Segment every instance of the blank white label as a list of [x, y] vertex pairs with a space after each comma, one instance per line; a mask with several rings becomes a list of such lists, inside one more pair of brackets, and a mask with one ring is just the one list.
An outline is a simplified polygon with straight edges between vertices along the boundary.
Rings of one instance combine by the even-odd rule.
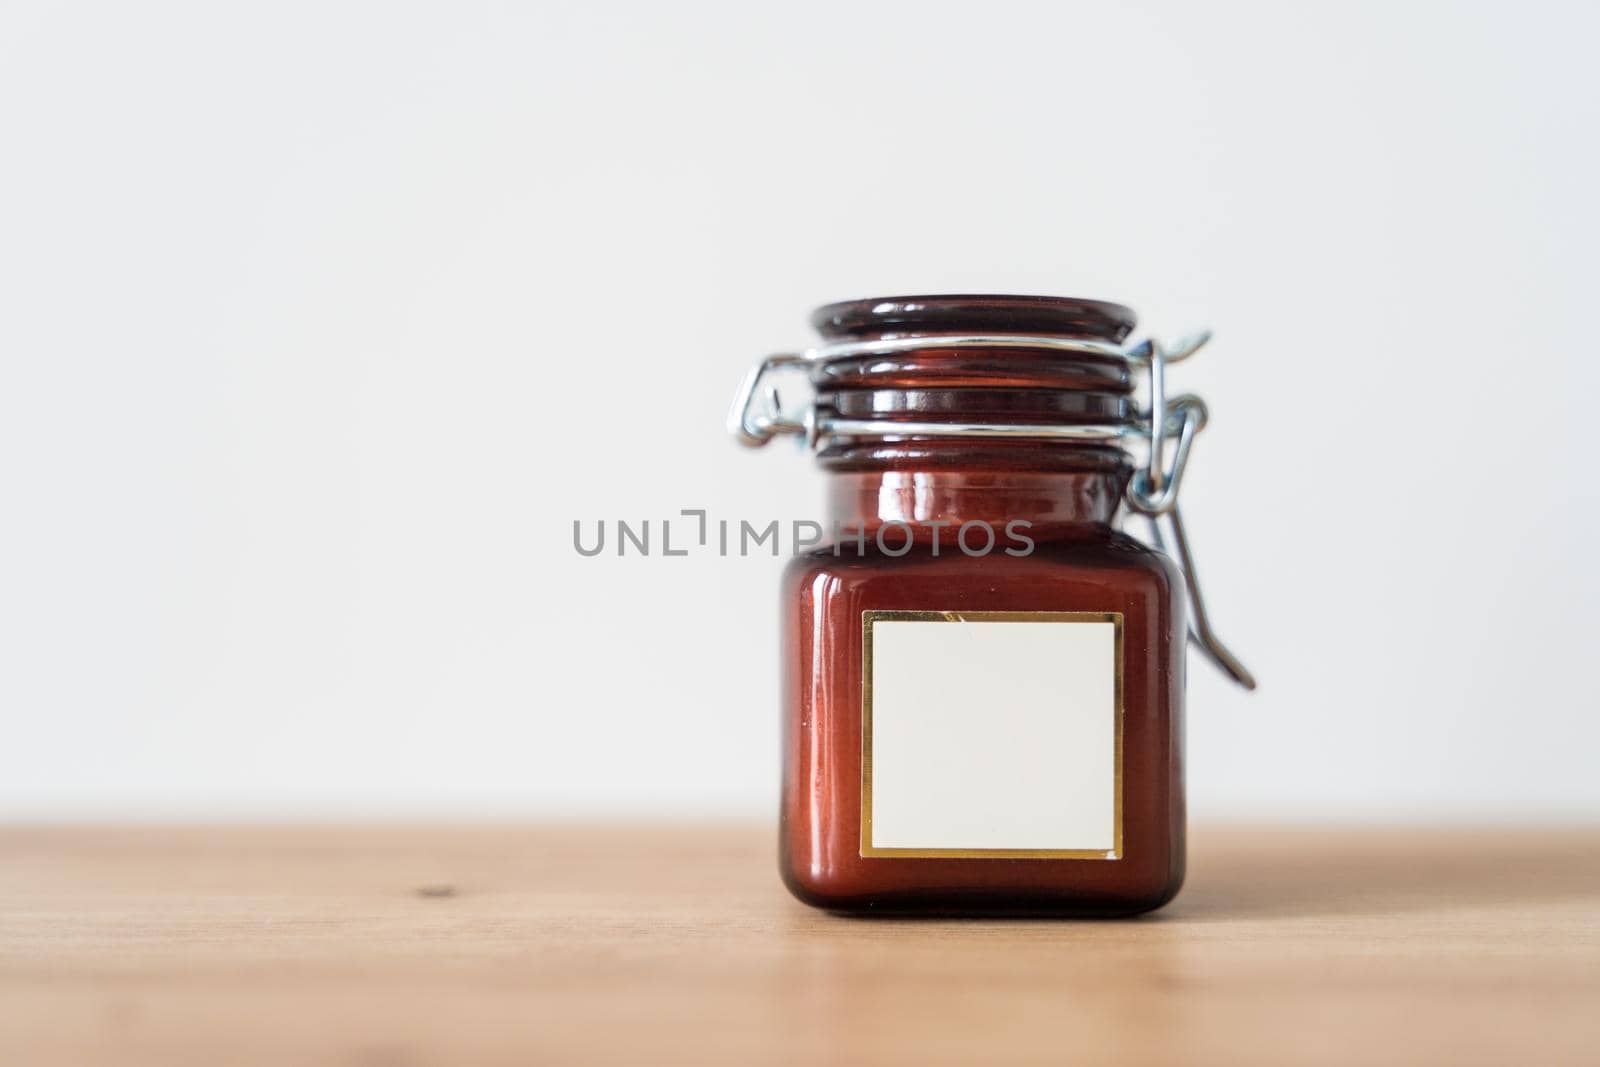
[[958, 613], [871, 611], [864, 613], [865, 664], [863, 715], [863, 855], [1064, 853], [1079, 858], [1118, 858], [1121, 616], [1109, 613], [1043, 612]]

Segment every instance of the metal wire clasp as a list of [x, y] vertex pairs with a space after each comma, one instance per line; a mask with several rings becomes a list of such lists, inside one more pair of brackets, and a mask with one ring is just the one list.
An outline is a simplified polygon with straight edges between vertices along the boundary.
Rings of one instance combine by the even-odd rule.
[[[1166, 400], [1165, 366], [1190, 357], [1212, 338], [1208, 330], [1185, 338], [1169, 350], [1152, 340], [1144, 341], [1129, 353], [1145, 362], [1148, 368], [1147, 461], [1131, 478], [1125, 495], [1131, 507], [1148, 518], [1153, 543], [1175, 557], [1184, 575], [1190, 603], [1190, 633], [1197, 646], [1222, 672], [1249, 691], [1257, 687], [1253, 675], [1212, 630], [1178, 502], [1178, 494], [1194, 438], [1208, 421], [1208, 410], [1200, 398], [1189, 393]], [[1166, 440], [1171, 435], [1177, 436], [1170, 465], [1166, 461]]]
[[1169, 348], [1149, 339], [1131, 346], [1044, 336], [982, 335], [938, 337], [939, 347], [1029, 347], [1115, 356], [1146, 375], [1148, 400], [1138, 424], [1062, 425], [930, 422], [839, 418], [808, 403], [798, 417], [786, 413], [776, 386], [764, 385], [769, 374], [785, 367], [814, 365], [834, 358], [905, 351], [928, 346], [930, 340], [918, 337], [833, 343], [804, 351], [769, 355], [745, 375], [728, 413], [728, 429], [744, 446], [761, 447], [780, 434], [801, 437], [811, 448], [830, 436], [900, 439], [927, 437], [1008, 437], [1113, 443], [1143, 436], [1148, 444], [1145, 461], [1130, 479], [1125, 495], [1131, 508], [1149, 519], [1153, 544], [1172, 555], [1183, 571], [1190, 610], [1190, 633], [1198, 648], [1235, 682], [1248, 690], [1256, 687], [1255, 679], [1212, 630], [1177, 500], [1194, 439], [1209, 420], [1205, 402], [1190, 393], [1167, 399], [1166, 368], [1191, 356], [1212, 339], [1209, 330], [1187, 336]]
[[[782, 367], [808, 363], [808, 353], [778, 353], [767, 357], [745, 375], [728, 413], [727, 424], [730, 433], [746, 447], [759, 447], [765, 445], [775, 436], [782, 434], [802, 435], [811, 443], [815, 443], [817, 419], [814, 405], [807, 405], [800, 420], [785, 417], [776, 386], [769, 386], [765, 394], [761, 393], [762, 384], [768, 373]], [[763, 402], [761, 410], [755, 410], [755, 402], [759, 394]]]

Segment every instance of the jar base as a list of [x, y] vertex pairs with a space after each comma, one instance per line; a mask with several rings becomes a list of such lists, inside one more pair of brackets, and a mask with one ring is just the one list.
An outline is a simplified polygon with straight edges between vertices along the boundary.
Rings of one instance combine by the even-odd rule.
[[946, 888], [861, 892], [832, 892], [786, 870], [781, 871], [786, 888], [803, 904], [834, 914], [848, 917], [924, 918], [1124, 918], [1150, 913], [1170, 903], [1182, 888], [1183, 874], [1180, 868], [1155, 887], [1112, 893], [1067, 890], [1010, 892], [990, 887], [967, 889]]

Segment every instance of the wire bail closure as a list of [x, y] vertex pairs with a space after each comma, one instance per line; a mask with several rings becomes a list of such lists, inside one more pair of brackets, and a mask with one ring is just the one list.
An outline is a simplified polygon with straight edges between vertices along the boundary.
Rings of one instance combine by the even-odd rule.
[[[1125, 495], [1130, 508], [1148, 518], [1153, 545], [1172, 556], [1182, 569], [1188, 593], [1190, 634], [1199, 649], [1227, 676], [1248, 691], [1257, 687], [1254, 677], [1212, 630], [1177, 500], [1194, 439], [1209, 421], [1207, 407], [1197, 395], [1183, 394], [1167, 399], [1166, 367], [1187, 359], [1211, 340], [1210, 330], [1185, 336], [1169, 348], [1150, 338], [1127, 347], [1107, 342], [1028, 335], [981, 334], [840, 342], [768, 356], [746, 373], [727, 416], [728, 431], [746, 447], [762, 447], [778, 436], [794, 436], [813, 449], [831, 437], [867, 437], [885, 439], [975, 437], [1118, 443], [1140, 438], [1147, 441], [1146, 460], [1131, 476]], [[1144, 371], [1149, 399], [1136, 424], [1073, 424], [1069, 425], [926, 422], [841, 418], [810, 403], [797, 415], [786, 412], [776, 385], [765, 382], [769, 375], [784, 368], [817, 366], [830, 360], [865, 355], [884, 355], [926, 348], [934, 344], [941, 348], [1036, 348], [1110, 356], [1124, 360], [1134, 372]]]

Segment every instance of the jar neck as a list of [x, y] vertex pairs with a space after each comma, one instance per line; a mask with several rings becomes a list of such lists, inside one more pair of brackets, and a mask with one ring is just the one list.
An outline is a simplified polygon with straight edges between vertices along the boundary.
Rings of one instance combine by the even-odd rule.
[[957, 528], [966, 522], [983, 522], [996, 531], [1004, 531], [1009, 523], [1021, 521], [1034, 538], [1091, 534], [1108, 530], [1120, 507], [1128, 478], [1127, 468], [1054, 471], [1015, 471], [882, 469], [832, 472], [828, 478], [827, 503], [830, 523], [848, 531], [863, 527], [870, 535], [889, 522], [903, 524], [922, 534], [921, 528]]

